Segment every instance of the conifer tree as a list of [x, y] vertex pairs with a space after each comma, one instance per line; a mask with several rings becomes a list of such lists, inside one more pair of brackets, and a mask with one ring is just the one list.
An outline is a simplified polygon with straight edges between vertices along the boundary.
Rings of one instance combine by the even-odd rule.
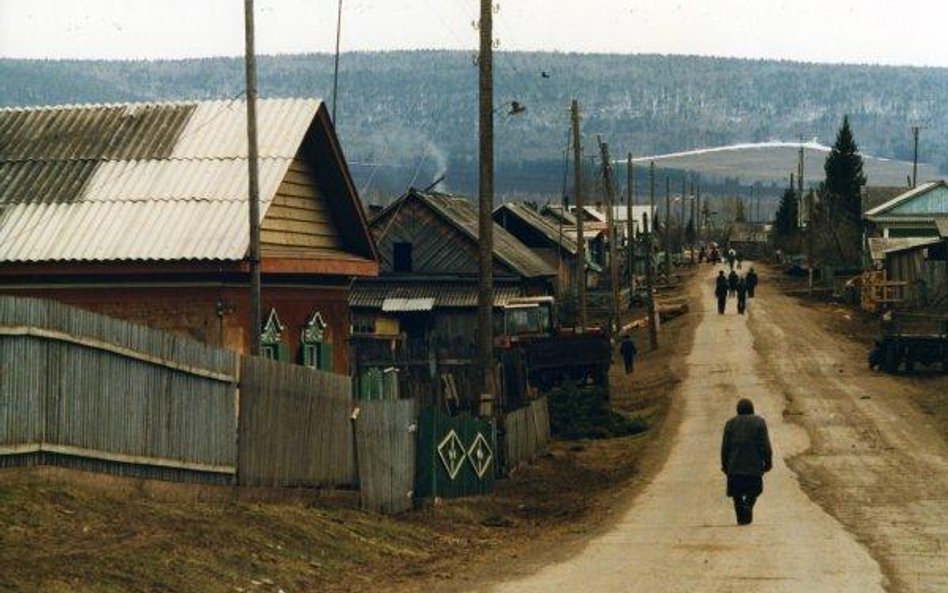
[[857, 225], [861, 223], [861, 188], [866, 182], [866, 177], [863, 172], [863, 161], [856, 144], [848, 120], [848, 116], [844, 116], [843, 122], [837, 134], [835, 143], [827, 157], [824, 164], [826, 198], [835, 203], [828, 209], [838, 212]]
[[799, 212], [799, 206], [796, 191], [791, 188], [787, 188], [784, 193], [779, 204], [775, 217], [774, 226], [774, 232], [777, 237], [789, 237], [797, 232]]

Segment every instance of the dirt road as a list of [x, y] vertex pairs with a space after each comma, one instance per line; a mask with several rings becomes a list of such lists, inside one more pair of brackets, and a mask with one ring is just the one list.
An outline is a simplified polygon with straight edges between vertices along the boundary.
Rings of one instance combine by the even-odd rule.
[[[676, 404], [683, 416], [666, 463], [611, 531], [595, 538], [574, 557], [543, 567], [529, 577], [479, 589], [499, 593], [568, 591], [597, 592], [704, 592], [755, 591], [798, 593], [827, 592], [948, 592], [948, 446], [928, 421], [906, 401], [907, 381], [868, 372], [863, 348], [832, 335], [818, 324], [819, 317], [769, 286], [767, 275], [746, 316], [737, 315], [732, 301], [723, 317], [714, 312], [711, 281], [714, 272], [702, 272], [701, 318], [688, 359], [688, 375], [679, 388]], [[753, 526], [735, 526], [732, 507], [724, 495], [718, 455], [721, 429], [740, 395], [750, 397], [769, 423], [775, 450], [774, 470], [765, 477], [765, 491], [756, 508]]]

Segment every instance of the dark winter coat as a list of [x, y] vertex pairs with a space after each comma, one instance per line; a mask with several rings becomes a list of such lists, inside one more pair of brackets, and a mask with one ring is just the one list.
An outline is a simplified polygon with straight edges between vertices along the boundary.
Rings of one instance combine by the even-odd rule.
[[736, 290], [739, 278], [738, 274], [734, 271], [731, 271], [727, 279], [728, 285], [731, 290]]
[[624, 361], [632, 361], [637, 353], [636, 347], [633, 341], [629, 338], [624, 338], [620, 344], [620, 353]]
[[716, 280], [715, 291], [715, 296], [719, 298], [724, 298], [727, 296], [728, 288], [728, 281], [723, 275], [719, 275]]
[[740, 414], [727, 421], [724, 430], [721, 448], [721, 466], [723, 471], [730, 476], [737, 475], [761, 476], [772, 468], [772, 451], [766, 423], [762, 417], [752, 414]]
[[752, 270], [746, 274], [746, 279], [745, 279], [748, 289], [752, 292], [758, 283], [758, 275]]
[[745, 281], [742, 279], [738, 281], [738, 282], [735, 288], [737, 295], [738, 300], [745, 300], [748, 292], [748, 287]]

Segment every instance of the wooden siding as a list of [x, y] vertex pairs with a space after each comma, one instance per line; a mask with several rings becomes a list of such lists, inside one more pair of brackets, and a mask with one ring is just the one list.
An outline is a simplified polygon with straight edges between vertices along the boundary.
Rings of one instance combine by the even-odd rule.
[[342, 250], [343, 243], [334, 220], [330, 203], [316, 183], [314, 175], [304, 161], [297, 157], [292, 162], [261, 224], [261, 252], [266, 257], [276, 256], [315, 250]]
[[[467, 236], [434, 213], [431, 209], [414, 199], [409, 198], [381, 218], [373, 221], [371, 230], [376, 239], [379, 256], [380, 270], [384, 273], [394, 272], [394, 244], [400, 242], [412, 243], [412, 273], [436, 275], [477, 275], [479, 271], [477, 244]], [[495, 259], [494, 274], [512, 276], [513, 271]]]

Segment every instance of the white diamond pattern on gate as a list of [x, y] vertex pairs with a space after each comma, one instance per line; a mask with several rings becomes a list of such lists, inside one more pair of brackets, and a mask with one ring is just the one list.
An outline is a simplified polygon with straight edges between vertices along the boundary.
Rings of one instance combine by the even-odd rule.
[[464, 446], [456, 432], [452, 429], [439, 444], [437, 449], [440, 458], [451, 480], [454, 480], [462, 468], [465, 458]]
[[471, 446], [467, 452], [467, 456], [471, 463], [478, 477], [482, 479], [490, 467], [492, 462], [493, 454], [491, 447], [482, 433], [478, 432]]

